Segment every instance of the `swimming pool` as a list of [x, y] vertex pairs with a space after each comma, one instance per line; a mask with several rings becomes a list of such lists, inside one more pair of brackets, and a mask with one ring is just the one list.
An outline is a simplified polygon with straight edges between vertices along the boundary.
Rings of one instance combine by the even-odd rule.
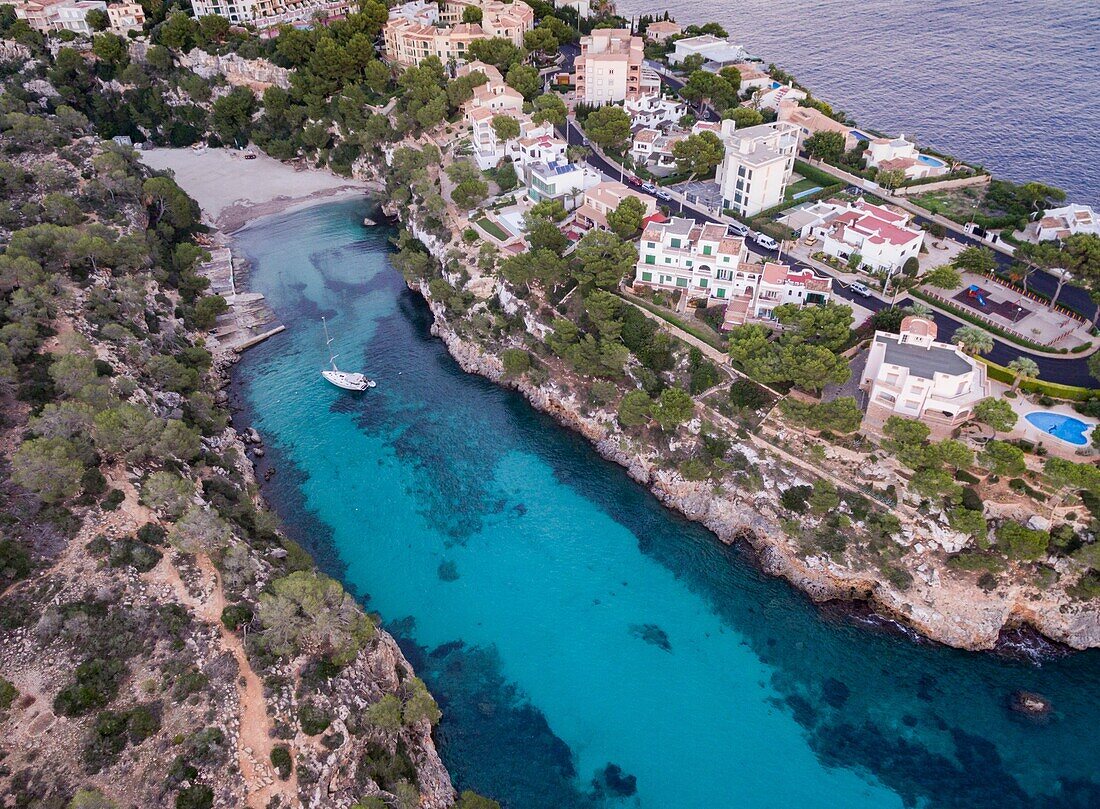
[[946, 163], [938, 158], [923, 154], [919, 154], [917, 158], [918, 162], [934, 167], [946, 167]]
[[873, 139], [873, 136], [856, 129], [851, 129], [851, 135], [858, 141], [869, 141]]
[[1082, 446], [1087, 443], [1085, 433], [1091, 426], [1076, 418], [1062, 414], [1048, 411], [1035, 411], [1026, 415], [1026, 420], [1036, 428], [1063, 441], [1073, 445]]

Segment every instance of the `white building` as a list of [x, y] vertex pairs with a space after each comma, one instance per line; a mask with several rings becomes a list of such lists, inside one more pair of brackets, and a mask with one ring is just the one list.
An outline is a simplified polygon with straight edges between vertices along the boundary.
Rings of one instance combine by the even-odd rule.
[[644, 166], [653, 173], [660, 175], [670, 173], [675, 167], [675, 161], [672, 150], [675, 143], [685, 138], [687, 134], [681, 131], [673, 134], [666, 134], [656, 128], [643, 128], [634, 132], [630, 153], [631, 158], [636, 166]]
[[649, 94], [624, 101], [624, 108], [631, 117], [633, 127], [656, 128], [666, 125], [676, 125], [688, 112], [688, 105], [680, 99], [666, 97], [659, 94]]
[[974, 406], [988, 395], [985, 365], [964, 354], [957, 346], [936, 341], [937, 327], [931, 319], [909, 316], [902, 321], [900, 334], [878, 331], [872, 343], [860, 385], [868, 394], [868, 414], [876, 413], [882, 418], [897, 415], [919, 419], [944, 430], [954, 428], [971, 417]]
[[132, 2], [119, 2], [108, 4], [107, 9], [110, 30], [115, 33], [123, 35], [132, 30], [140, 31], [143, 27], [145, 22], [145, 15], [143, 7], [139, 4]]
[[702, 56], [705, 64], [715, 67], [734, 65], [748, 60], [749, 56], [743, 47], [728, 40], [719, 38], [709, 34], [705, 34], [697, 36], [680, 39], [675, 42], [673, 51], [668, 57], [669, 64], [678, 64], [688, 57], [694, 55]]
[[792, 124], [781, 122], [759, 125], [736, 131], [734, 121], [726, 120], [722, 122], [721, 137], [725, 146], [725, 156], [717, 171], [716, 180], [720, 188], [724, 207], [744, 216], [752, 216], [783, 201], [786, 188], [791, 178], [798, 147], [799, 129]]
[[744, 104], [758, 110], [768, 109], [778, 112], [783, 101], [796, 102], [808, 98], [807, 93], [789, 84], [784, 85], [773, 81], [771, 83], [756, 90], [752, 98]]
[[747, 264], [748, 253], [742, 238], [730, 236], [726, 226], [713, 223], [701, 225], [688, 218], [675, 217], [666, 223], [652, 222], [646, 226], [639, 243], [639, 257], [635, 275], [635, 284], [674, 290], [678, 289], [694, 298], [702, 297], [726, 300], [747, 294], [754, 297], [759, 281], [760, 265]]
[[[815, 305], [824, 305], [832, 299], [832, 278], [827, 276], [819, 276], [809, 267], [796, 269], [784, 264], [773, 262], [766, 262], [761, 275], [758, 290], [749, 310], [756, 319], [767, 320], [774, 319], [773, 311], [778, 305], [793, 304], [798, 306]], [[735, 309], [735, 300], [727, 307], [726, 320], [729, 324], [731, 311]]]
[[673, 21], [660, 20], [649, 24], [646, 28], [645, 35], [646, 40], [656, 43], [663, 43], [673, 36], [679, 35], [683, 29], [679, 24]]
[[541, 161], [535, 162], [526, 167], [529, 198], [536, 203], [544, 200], [555, 199], [561, 202], [567, 211], [577, 207], [584, 192], [602, 181], [601, 175], [586, 165], [570, 163], [563, 159], [549, 163]]
[[924, 231], [910, 224], [910, 216], [905, 213], [869, 203], [861, 199], [853, 203], [819, 203], [813, 207], [819, 211], [825, 207], [831, 207], [833, 212], [825, 214], [822, 221], [804, 224], [800, 235], [805, 236], [811, 233], [821, 239], [821, 251], [846, 263], [854, 254], [860, 256], [860, 266], [875, 271], [895, 272], [902, 269], [907, 260], [918, 257], [923, 241]]
[[633, 197], [641, 202], [644, 208], [643, 220], [658, 213], [657, 200], [653, 197], [637, 191], [618, 181], [603, 181], [585, 191], [582, 203], [575, 213], [575, 222], [581, 229], [600, 228], [607, 229], [607, 214], [617, 209], [620, 203], [628, 197]]
[[359, 11], [358, 0], [192, 0], [193, 16], [217, 15], [224, 17], [235, 23], [251, 23], [263, 31], [279, 25], [311, 22], [319, 18], [323, 20], [341, 17]]
[[108, 7], [106, 3], [101, 0], [77, 0], [73, 2], [63, 2], [54, 7], [58, 29], [68, 30], [81, 35], [91, 36], [93, 31], [86, 19], [88, 12], [94, 10], [106, 12]]
[[629, 29], [594, 29], [590, 35], [582, 37], [580, 41], [581, 52], [574, 60], [574, 71], [577, 100], [589, 104], [601, 104], [614, 103], [637, 98], [652, 91], [655, 77], [657, 92], [660, 86], [659, 79], [654, 72], [644, 68], [644, 43], [641, 37], [634, 36]]
[[1039, 241], [1052, 240], [1062, 240], [1071, 235], [1082, 233], [1100, 235], [1100, 216], [1091, 206], [1071, 204], [1060, 208], [1046, 210], [1037, 225], [1037, 235]]
[[876, 168], [880, 171], [890, 171], [899, 170], [903, 172], [905, 179], [912, 180], [940, 176], [947, 173], [949, 169], [945, 161], [933, 156], [920, 153], [916, 148], [914, 143], [905, 139], [904, 134], [894, 138], [875, 138], [869, 141], [868, 148], [863, 152], [868, 168]]

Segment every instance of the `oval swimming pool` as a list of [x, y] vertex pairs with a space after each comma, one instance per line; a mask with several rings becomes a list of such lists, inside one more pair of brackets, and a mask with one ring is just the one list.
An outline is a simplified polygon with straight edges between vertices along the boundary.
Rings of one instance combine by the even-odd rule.
[[1049, 411], [1035, 411], [1026, 415], [1026, 420], [1038, 429], [1068, 443], [1080, 446], [1087, 444], [1085, 434], [1090, 425], [1076, 418], [1062, 414]]

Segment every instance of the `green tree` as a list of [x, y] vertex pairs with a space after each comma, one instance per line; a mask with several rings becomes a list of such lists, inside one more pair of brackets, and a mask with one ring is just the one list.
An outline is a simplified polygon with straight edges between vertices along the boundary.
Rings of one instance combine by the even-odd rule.
[[215, 101], [212, 108], [211, 126], [222, 141], [239, 146], [245, 145], [251, 136], [252, 118], [257, 109], [257, 100], [252, 91], [246, 87], [236, 87], [231, 92]]
[[477, 6], [465, 6], [462, 15], [462, 22], [469, 24], [481, 24], [483, 17], [483, 12], [481, 8]]
[[425, 721], [433, 725], [437, 724], [442, 714], [434, 700], [421, 679], [413, 677], [406, 680], [405, 687], [408, 693], [403, 708], [402, 717], [404, 725], [412, 725]]
[[509, 141], [520, 136], [520, 126], [518, 122], [514, 117], [504, 114], [500, 114], [493, 117], [491, 124], [493, 130], [497, 138], [501, 141]]
[[643, 390], [631, 390], [624, 395], [618, 408], [618, 421], [623, 427], [630, 428], [642, 426], [648, 423], [652, 416], [654, 403], [650, 396]]
[[162, 25], [157, 29], [156, 36], [157, 43], [177, 52], [187, 52], [197, 45], [199, 30], [198, 23], [182, 11], [176, 11], [168, 17]]
[[662, 429], [668, 432], [690, 420], [694, 414], [694, 402], [689, 394], [681, 388], [672, 386], [664, 389], [661, 393], [653, 409], [653, 416]]
[[1024, 357], [1018, 357], [1009, 362], [1007, 368], [1013, 372], [1014, 378], [1012, 390], [1017, 390], [1022, 379], [1033, 379], [1038, 377], [1040, 370], [1036, 362], [1030, 358]]
[[941, 265], [929, 271], [923, 278], [923, 282], [929, 285], [948, 290], [954, 289], [958, 287], [963, 283], [959, 272], [949, 265]]
[[1013, 255], [1017, 262], [1010, 272], [1013, 279], [1020, 281], [1024, 289], [1027, 290], [1028, 280], [1031, 274], [1037, 270], [1055, 268], [1062, 260], [1061, 252], [1057, 244], [1048, 241], [1037, 243], [1023, 242], [1016, 247]]
[[616, 288], [624, 276], [637, 263], [637, 250], [635, 244], [624, 240], [615, 234], [607, 231], [595, 229], [585, 234], [577, 245], [572, 256], [571, 273], [583, 290], [593, 286], [603, 289]]
[[987, 443], [981, 454], [980, 459], [983, 465], [996, 475], [1018, 475], [1023, 473], [1026, 469], [1024, 452], [1016, 446], [1003, 441], [994, 440]]
[[994, 344], [993, 337], [985, 330], [976, 326], [963, 326], [956, 330], [952, 338], [953, 342], [960, 346], [966, 352], [972, 354], [985, 354], [993, 350]]
[[608, 212], [606, 218], [608, 226], [612, 232], [622, 239], [627, 240], [634, 238], [641, 229], [645, 214], [645, 206], [636, 196], [627, 196], [621, 200], [614, 210]]
[[[67, 809], [117, 809], [118, 805], [97, 789], [79, 789], [73, 796], [67, 806]], [[106, 16], [105, 12], [102, 12]]]
[[477, 794], [470, 790], [464, 790], [461, 794], [456, 804], [456, 809], [501, 809], [500, 804], [496, 801]]
[[104, 9], [94, 8], [85, 13], [85, 21], [93, 31], [98, 32], [106, 31], [110, 24], [108, 14]]
[[232, 540], [232, 532], [229, 526], [212, 510], [192, 504], [168, 533], [168, 541], [182, 552], [193, 554], [204, 553], [209, 555], [224, 549]]
[[977, 421], [988, 425], [998, 432], [1006, 432], [1012, 429], [1019, 418], [1008, 400], [990, 397], [980, 401], [974, 408], [974, 416]]
[[875, 177], [875, 182], [883, 188], [890, 190], [898, 188], [905, 181], [905, 174], [903, 169], [890, 169], [886, 170], [879, 170]]
[[1047, 549], [1050, 539], [1049, 533], [1045, 531], [1030, 529], [1016, 522], [1008, 520], [1001, 525], [997, 532], [998, 544], [1010, 558], [1025, 561], [1034, 561], [1044, 558], [1047, 554]]
[[78, 493], [81, 487], [81, 480], [85, 470], [84, 464], [79, 460], [77, 449], [72, 442], [59, 438], [33, 438], [20, 444], [11, 457], [11, 478], [17, 484], [38, 496], [44, 503], [60, 503]]
[[737, 129], [741, 129], [762, 124], [764, 120], [762, 114], [757, 110], [747, 107], [741, 107], [739, 106], [725, 111], [722, 118], [734, 120]]
[[840, 162], [839, 161], [844, 152], [845, 141], [842, 133], [831, 131], [818, 131], [803, 141], [803, 148], [808, 157], [832, 163]]
[[954, 266], [959, 269], [981, 275], [988, 274], [996, 268], [996, 260], [991, 249], [986, 247], [968, 246], [961, 251], [954, 259]]
[[632, 121], [628, 113], [621, 107], [613, 105], [605, 105], [591, 112], [584, 123], [584, 130], [594, 143], [606, 150], [616, 151], [621, 149], [630, 138]]
[[823, 306], [810, 306], [800, 307], [795, 304], [783, 304], [773, 309], [773, 315], [780, 324], [796, 327], [795, 335], [799, 340], [823, 346], [833, 351], [838, 351], [846, 344], [850, 336], [853, 319], [852, 308], [848, 305], [831, 302]]
[[508, 38], [494, 37], [485, 39], [478, 39], [471, 42], [468, 47], [468, 55], [469, 61], [481, 61], [496, 67], [503, 75], [507, 74], [512, 65], [522, 62], [526, 54], [524, 50], [514, 45]]
[[395, 694], [384, 694], [378, 702], [371, 705], [366, 709], [366, 717], [369, 723], [382, 730], [390, 732], [398, 730], [401, 726], [402, 720], [402, 702]]
[[506, 83], [522, 95], [526, 100], [531, 101], [540, 92], [541, 84], [538, 71], [532, 66], [517, 63], [510, 67], [505, 77]]
[[142, 484], [140, 498], [143, 503], [169, 519], [177, 519], [184, 513], [195, 495], [194, 485], [176, 474], [168, 471], [156, 471]]
[[521, 376], [531, 368], [531, 358], [527, 351], [520, 349], [505, 349], [502, 353], [502, 362], [506, 376], [511, 377]]
[[568, 239], [555, 222], [548, 218], [533, 215], [533, 210], [528, 212], [524, 219], [525, 233], [527, 241], [531, 251], [536, 251], [548, 250], [559, 256], [563, 253], [568, 243]]
[[548, 122], [555, 126], [565, 127], [567, 112], [567, 108], [563, 100], [556, 93], [546, 93], [537, 97], [534, 101], [535, 112], [533, 116], [534, 123], [544, 123]]
[[375, 626], [338, 582], [315, 571], [297, 571], [270, 583], [270, 592], [260, 593], [258, 616], [264, 628], [264, 642], [270, 650], [279, 655], [293, 655], [301, 652], [328, 655], [336, 665], [345, 665], [353, 660], [360, 650], [374, 635]]
[[679, 171], [690, 174], [689, 179], [699, 176], [706, 175], [713, 171], [722, 161], [724, 157], [724, 146], [721, 140], [714, 132], [704, 131], [689, 136], [675, 143], [672, 150]]
[[840, 499], [837, 487], [829, 481], [823, 478], [816, 478], [813, 483], [812, 491], [808, 500], [812, 512], [819, 515], [831, 513], [839, 507]]
[[534, 54], [540, 61], [545, 59], [549, 54], [557, 51], [559, 47], [559, 42], [553, 31], [541, 24], [538, 27], [524, 34], [524, 46], [526, 50]]

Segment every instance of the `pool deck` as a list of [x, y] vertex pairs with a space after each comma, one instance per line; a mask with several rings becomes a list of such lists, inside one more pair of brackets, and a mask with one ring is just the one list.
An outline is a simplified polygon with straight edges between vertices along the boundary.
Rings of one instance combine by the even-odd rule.
[[[1098, 422], [1078, 413], [1069, 404], [1059, 403], [1048, 407], [1037, 404], [1038, 397], [1017, 391], [1017, 398], [1008, 400], [1019, 417], [1014, 429], [1008, 434], [1008, 438], [1023, 439], [1045, 447], [1050, 454], [1070, 460], [1081, 461], [1081, 456], [1077, 454], [1077, 450], [1088, 450], [1091, 446], [1091, 435]], [[1026, 416], [1037, 411], [1043, 411], [1068, 416], [1090, 425], [1085, 434], [1086, 442], [1083, 446], [1072, 444], [1048, 433], [1027, 421]], [[1009, 387], [996, 384], [992, 396], [999, 396]]]

